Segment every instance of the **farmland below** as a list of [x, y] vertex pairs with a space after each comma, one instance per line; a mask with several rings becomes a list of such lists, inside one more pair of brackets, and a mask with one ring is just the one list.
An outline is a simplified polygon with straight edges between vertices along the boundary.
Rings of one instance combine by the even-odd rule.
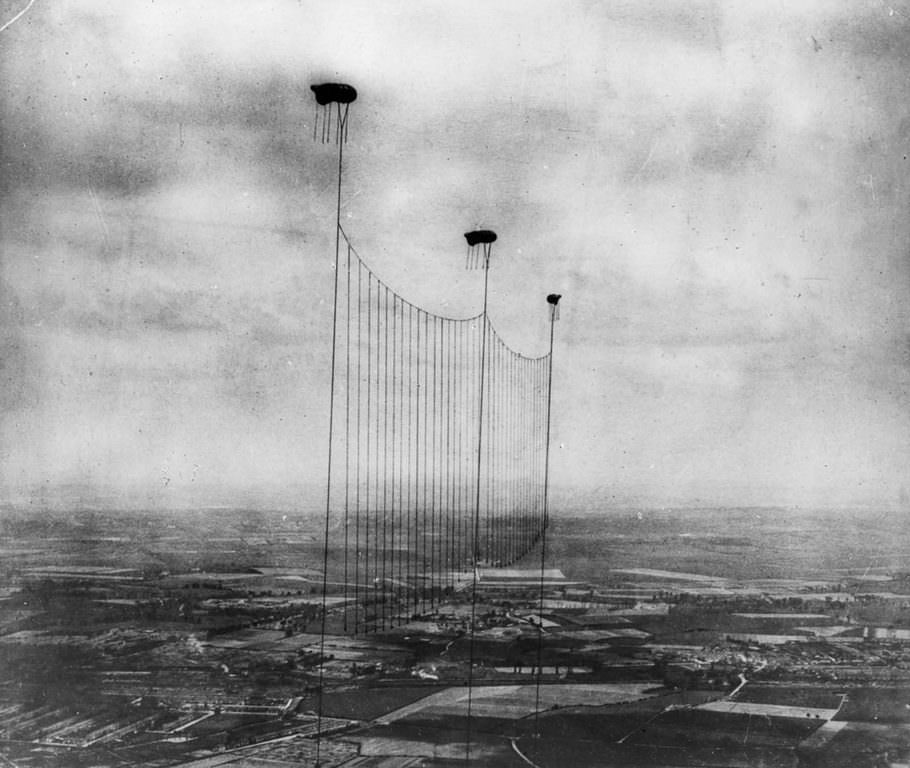
[[546, 571], [541, 576], [539, 550], [508, 569], [485, 567], [444, 575], [445, 590], [431, 592], [415, 584], [351, 585], [345, 564], [331, 552], [323, 575], [320, 520], [274, 512], [205, 509], [192, 513], [28, 513], [6, 508], [0, 517], [0, 755], [17, 766], [234, 765], [293, 765], [319, 758], [324, 765], [449, 766], [466, 758], [490, 766], [824, 766], [880, 766], [910, 760], [910, 529], [895, 516], [835, 511], [764, 509], [611, 510], [595, 515], [555, 515], [547, 536]]

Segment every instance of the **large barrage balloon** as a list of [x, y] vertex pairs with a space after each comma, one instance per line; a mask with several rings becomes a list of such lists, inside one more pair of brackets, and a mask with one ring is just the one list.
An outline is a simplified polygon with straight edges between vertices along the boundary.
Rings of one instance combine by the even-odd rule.
[[349, 104], [355, 100], [357, 96], [356, 89], [350, 85], [339, 83], [326, 83], [320, 84], [310, 85], [313, 92], [319, 105], [326, 105], [332, 102], [336, 102], [344, 104]]
[[331, 137], [332, 109], [335, 104], [337, 111], [337, 118], [335, 136], [335, 143], [347, 140], [347, 129], [348, 107], [357, 98], [357, 92], [355, 88], [349, 85], [341, 83], [324, 83], [311, 85], [316, 101], [316, 112], [314, 120], [314, 140], [316, 139], [320, 113], [322, 118], [321, 142], [326, 143]]
[[547, 296], [546, 300], [551, 306], [551, 320], [559, 320], [559, 309], [558, 304], [562, 296], [559, 294], [552, 293]]
[[468, 248], [466, 259], [466, 268], [471, 269], [476, 268], [482, 265], [486, 266], [489, 258], [492, 243], [496, 241], [497, 237], [496, 233], [490, 230], [485, 229], [468, 232], [464, 234]]
[[476, 230], [464, 234], [464, 236], [469, 246], [474, 246], [478, 244], [495, 242], [497, 238], [496, 233], [490, 230]]

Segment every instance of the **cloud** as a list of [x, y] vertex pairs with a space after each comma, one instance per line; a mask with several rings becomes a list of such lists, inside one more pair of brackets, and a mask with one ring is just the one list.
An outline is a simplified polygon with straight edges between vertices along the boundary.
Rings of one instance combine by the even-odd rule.
[[910, 4], [902, 1], [888, 4], [881, 3], [865, 8], [856, 8], [850, 13], [836, 19], [827, 30], [827, 43], [836, 48], [846, 45], [853, 55], [873, 58], [876, 65], [880, 66], [882, 59], [889, 58], [905, 65], [910, 57]]
[[[680, 2], [672, 0], [664, 3], [614, 2], [604, 9], [604, 15], [611, 24], [623, 24], [633, 29], [642, 37], [664, 36], [677, 42], [718, 50], [722, 44], [723, 5], [713, 0], [694, 2]], [[653, 45], [660, 45], [657, 40]]]
[[20, 301], [7, 283], [0, 279], [0, 414], [5, 416], [16, 410], [37, 405], [37, 379], [40, 375], [40, 365], [24, 331], [24, 314]]
[[204, 466], [212, 485], [278, 488], [322, 473], [334, 242], [336, 147], [313, 144], [310, 81], [342, 79], [358, 86], [345, 153], [342, 224], [367, 262], [394, 289], [425, 308], [463, 317], [479, 311], [479, 273], [464, 273], [462, 231], [483, 224], [499, 232], [490, 279], [491, 317], [502, 336], [524, 353], [538, 354], [547, 340], [545, 294], [565, 294], [558, 334], [558, 431], [568, 447], [554, 465], [568, 483], [595, 485], [619, 465], [618, 482], [664, 494], [725, 492], [742, 478], [753, 494], [817, 494], [829, 478], [819, 467], [838, 466], [841, 490], [861, 476], [879, 478], [887, 498], [907, 452], [896, 440], [907, 398], [907, 167], [910, 90], [905, 74], [906, 8], [823, 2], [758, 6], [750, 3], [507, 3], [470, 9], [448, 3], [136, 3], [76, 0], [36, 6], [3, 35], [3, 174], [4, 384], [17, 420], [3, 422], [7, 486], [67, 480], [173, 503], [158, 487], [160, 468]]
[[753, 96], [725, 114], [721, 114], [710, 104], [698, 105], [689, 112], [689, 119], [693, 125], [693, 132], [698, 138], [692, 153], [692, 161], [695, 166], [710, 171], [720, 172], [741, 171], [749, 165], [760, 165], [771, 116], [767, 102]]

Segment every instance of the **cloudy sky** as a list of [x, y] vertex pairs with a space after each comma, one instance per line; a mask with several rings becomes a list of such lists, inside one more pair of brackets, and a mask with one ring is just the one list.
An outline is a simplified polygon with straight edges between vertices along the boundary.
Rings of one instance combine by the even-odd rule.
[[[910, 2], [656, 2], [397, 2], [37, 0], [0, 34], [2, 74], [2, 245], [0, 268], [0, 503], [46, 505], [318, 507], [325, 470], [334, 214], [334, 148], [313, 142], [312, 82], [342, 80], [358, 87], [346, 153], [343, 225], [368, 262], [394, 289], [427, 309], [467, 316], [480, 309], [480, 272], [464, 272], [463, 231], [481, 225], [499, 232], [491, 275], [491, 320], [511, 345], [532, 356], [546, 351], [546, 293], [564, 293], [555, 360], [553, 479], [556, 505], [770, 504], [907, 507], [910, 482]], [[2, 24], [27, 4], [2, 0]]]

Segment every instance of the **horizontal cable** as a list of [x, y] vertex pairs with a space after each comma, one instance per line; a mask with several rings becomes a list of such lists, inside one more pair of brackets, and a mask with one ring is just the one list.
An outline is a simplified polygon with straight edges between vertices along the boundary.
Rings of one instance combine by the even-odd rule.
[[476, 321], [481, 318], [482, 313], [465, 318], [459, 318], [430, 312], [411, 302], [406, 299], [385, 282], [370, 268], [354, 246], [341, 226], [339, 224], [339, 231], [352, 252], [366, 272], [382, 287], [386, 289], [401, 302], [407, 306], [422, 312], [429, 317], [450, 322], [467, 322]]
[[490, 331], [491, 337], [503, 347], [508, 352], [516, 358], [532, 362], [537, 362], [545, 360], [549, 357], [549, 353], [536, 357], [527, 356], [512, 349], [502, 338], [488, 317], [487, 321]]

